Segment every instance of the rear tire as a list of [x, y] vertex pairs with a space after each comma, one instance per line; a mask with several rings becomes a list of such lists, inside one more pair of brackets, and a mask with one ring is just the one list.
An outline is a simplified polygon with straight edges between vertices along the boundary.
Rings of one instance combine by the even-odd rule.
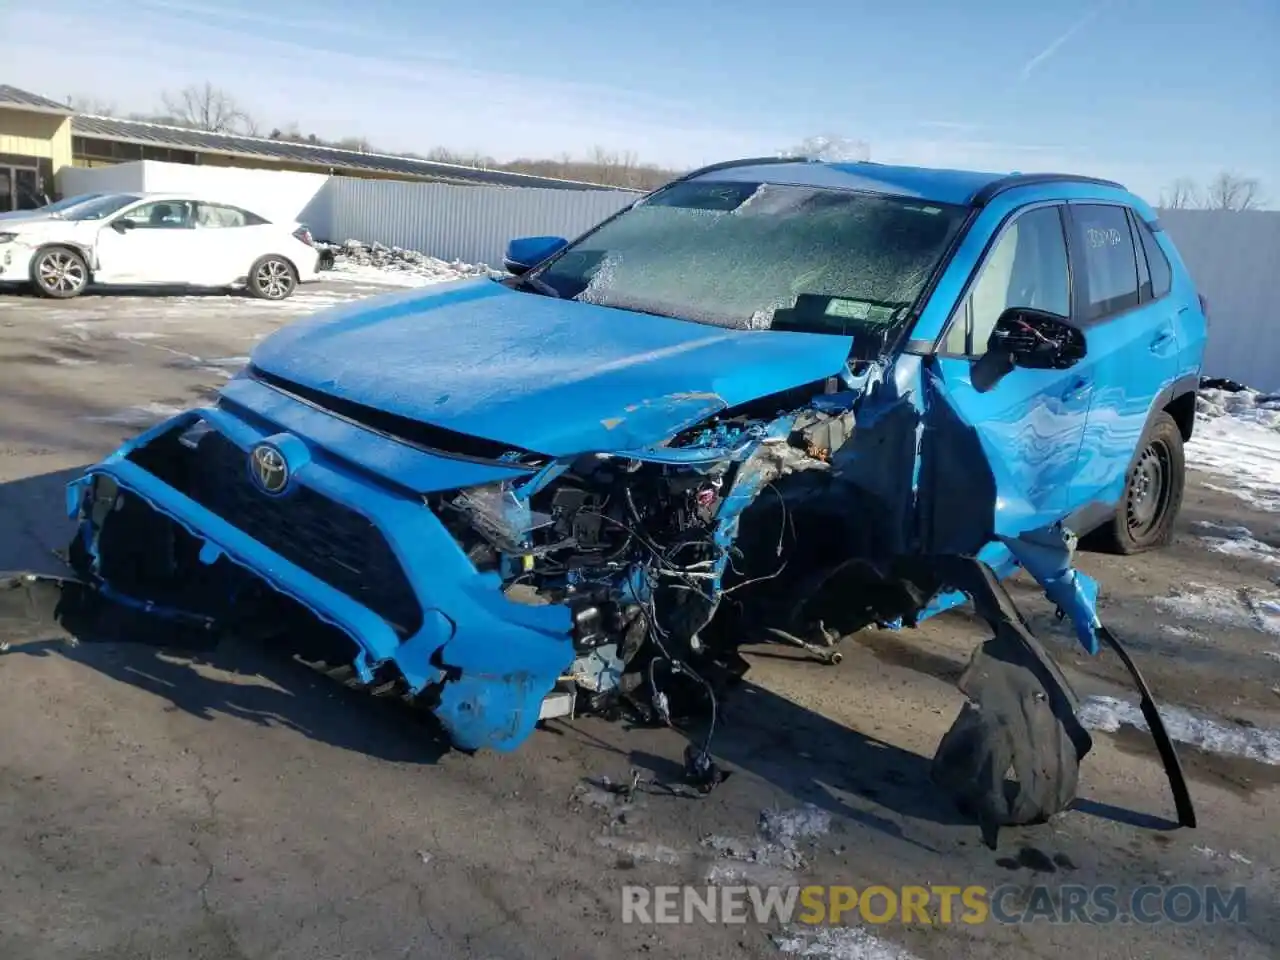
[[296, 290], [298, 283], [298, 274], [292, 263], [282, 256], [270, 255], [257, 260], [250, 270], [247, 279], [247, 287], [250, 293], [258, 298], [276, 301], [287, 299]]
[[1099, 545], [1110, 552], [1126, 555], [1138, 554], [1166, 546], [1172, 539], [1174, 526], [1183, 501], [1186, 481], [1184, 448], [1180, 428], [1170, 414], [1162, 410], [1153, 419], [1142, 440], [1139, 453], [1130, 469], [1121, 501], [1112, 520], [1099, 529]]
[[61, 246], [51, 246], [38, 251], [31, 263], [30, 280], [37, 294], [48, 298], [65, 299], [76, 297], [84, 291], [89, 281], [89, 269], [85, 258], [73, 248]]

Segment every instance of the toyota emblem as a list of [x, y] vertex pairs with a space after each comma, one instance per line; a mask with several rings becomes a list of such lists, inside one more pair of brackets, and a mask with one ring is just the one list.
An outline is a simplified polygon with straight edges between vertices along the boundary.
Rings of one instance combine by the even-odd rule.
[[289, 467], [284, 457], [279, 450], [267, 444], [261, 444], [253, 448], [250, 455], [250, 472], [257, 486], [264, 492], [270, 495], [278, 495], [284, 491], [289, 481]]

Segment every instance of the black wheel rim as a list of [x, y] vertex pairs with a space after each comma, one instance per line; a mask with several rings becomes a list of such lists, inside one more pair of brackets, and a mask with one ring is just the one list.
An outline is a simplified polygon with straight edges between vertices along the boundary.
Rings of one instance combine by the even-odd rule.
[[1125, 506], [1128, 531], [1135, 540], [1148, 535], [1159, 525], [1167, 510], [1171, 494], [1171, 457], [1169, 447], [1163, 440], [1152, 441], [1143, 451], [1130, 475]]

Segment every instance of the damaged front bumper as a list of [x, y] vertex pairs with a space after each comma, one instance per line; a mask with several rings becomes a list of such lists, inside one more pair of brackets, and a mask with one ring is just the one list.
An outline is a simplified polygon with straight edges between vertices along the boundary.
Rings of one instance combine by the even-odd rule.
[[[350, 640], [350, 666], [358, 683], [393, 686], [432, 709], [458, 748], [511, 750], [528, 736], [546, 708], [544, 703], [574, 659], [569, 608], [559, 605], [524, 605], [505, 598], [494, 575], [477, 572], [452, 536], [416, 493], [393, 489], [379, 477], [345, 468], [340, 461], [314, 458], [298, 436], [226, 404], [186, 412], [135, 438], [67, 487], [67, 507], [80, 524], [71, 555], [78, 573], [126, 604], [153, 610], [195, 611], [260, 633], [293, 626], [269, 621], [300, 609], [314, 616], [308, 629], [338, 631]], [[250, 461], [255, 448], [279, 451], [288, 475], [285, 489], [273, 496], [251, 486]], [[418, 470], [446, 474], [454, 464], [414, 451]], [[289, 599], [286, 606], [263, 601], [263, 592]], [[307, 412], [294, 410], [294, 426], [307, 427]]]

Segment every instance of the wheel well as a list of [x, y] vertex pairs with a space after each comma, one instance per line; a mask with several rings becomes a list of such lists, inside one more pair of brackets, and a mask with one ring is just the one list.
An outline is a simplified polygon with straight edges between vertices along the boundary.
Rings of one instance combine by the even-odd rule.
[[47, 242], [38, 247], [32, 257], [32, 261], [34, 265], [35, 258], [44, 252], [51, 249], [65, 249], [73, 251], [83, 258], [91, 278], [94, 271], [94, 264], [91, 250], [73, 242]]
[[1192, 436], [1195, 418], [1197, 394], [1193, 389], [1170, 401], [1164, 408], [1165, 412], [1169, 413], [1177, 425], [1184, 441], [1189, 441]]

